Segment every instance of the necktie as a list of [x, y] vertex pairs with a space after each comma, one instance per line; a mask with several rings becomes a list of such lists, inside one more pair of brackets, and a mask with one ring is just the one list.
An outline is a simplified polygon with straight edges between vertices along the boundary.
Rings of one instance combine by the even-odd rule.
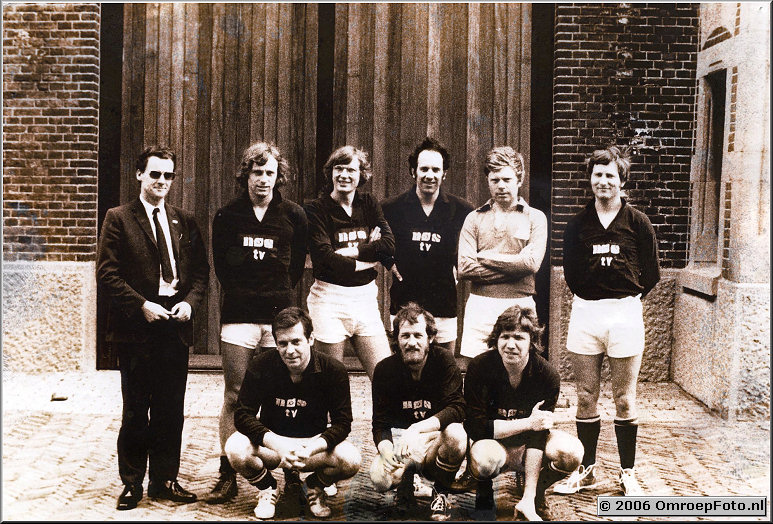
[[171, 283], [173, 279], [173, 272], [165, 237], [162, 227], [158, 218], [159, 208], [154, 208], [152, 212], [156, 235], [157, 246], [160, 254], [161, 262], [162, 277], [165, 282]]

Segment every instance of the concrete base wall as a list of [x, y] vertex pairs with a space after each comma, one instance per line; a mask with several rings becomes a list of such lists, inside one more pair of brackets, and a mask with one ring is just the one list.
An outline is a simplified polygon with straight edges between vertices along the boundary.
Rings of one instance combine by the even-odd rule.
[[94, 262], [4, 262], [3, 267], [2, 303], [3, 345], [2, 370], [36, 372], [94, 370], [96, 366], [96, 290]]
[[[639, 377], [639, 381], [660, 382], [669, 381], [673, 338], [675, 281], [679, 270], [661, 270], [661, 280], [643, 302], [645, 326], [645, 350]], [[566, 341], [571, 310], [572, 295], [563, 277], [563, 267], [551, 267], [550, 325], [549, 348], [550, 361], [560, 370], [562, 380], [574, 380], [569, 355], [566, 349]], [[609, 380], [609, 367], [605, 358], [602, 370], [603, 380]]]
[[684, 390], [703, 402], [726, 419], [745, 420], [770, 417], [770, 284], [740, 284], [721, 279], [718, 285], [716, 298], [712, 300], [679, 290], [676, 297], [676, 310], [674, 326], [675, 341], [673, 354], [672, 377]]

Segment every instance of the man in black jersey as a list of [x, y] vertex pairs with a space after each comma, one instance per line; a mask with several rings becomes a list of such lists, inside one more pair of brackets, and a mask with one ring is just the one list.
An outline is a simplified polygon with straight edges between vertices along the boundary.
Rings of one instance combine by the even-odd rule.
[[560, 376], [553, 366], [541, 356], [540, 337], [542, 332], [535, 311], [515, 305], [507, 309], [499, 316], [487, 341], [489, 350], [472, 359], [468, 367], [464, 390], [467, 407], [466, 429], [474, 443], [470, 451], [470, 468], [474, 476], [480, 480], [476, 495], [476, 517], [485, 520], [496, 520], [492, 479], [504, 471], [522, 472], [524, 477], [522, 498], [515, 506], [515, 519], [521, 515], [530, 520], [542, 520], [536, 509], [543, 507], [545, 489], [577, 467], [584, 452], [579, 440], [565, 432], [553, 429], [553, 413], [559, 394]]
[[325, 501], [325, 488], [337, 481], [353, 477], [358, 471], [361, 460], [360, 453], [346, 438], [351, 431], [352, 413], [348, 374], [342, 363], [311, 348], [314, 342], [311, 319], [305, 311], [294, 306], [280, 311], [271, 325], [278, 349], [264, 352], [251, 360], [241, 387], [234, 419], [237, 431], [226, 441], [225, 450], [232, 466], [260, 491], [254, 512], [258, 519], [274, 518], [278, 484], [270, 471], [279, 467], [296, 472], [313, 472], [304, 480], [309, 509], [314, 517], [327, 518], [331, 512]]
[[279, 190], [292, 175], [291, 168], [275, 145], [264, 142], [256, 142], [245, 149], [236, 179], [241, 189], [240, 195], [216, 212], [212, 226], [212, 249], [215, 272], [223, 290], [220, 341], [225, 390], [223, 405], [219, 421], [219, 433], [221, 450], [219, 479], [205, 500], [210, 504], [224, 503], [237, 495], [236, 473], [227, 460], [224, 450], [225, 443], [234, 432], [234, 412], [239, 391], [247, 367], [255, 352], [276, 347], [270, 325], [278, 312], [293, 304], [292, 289], [302, 277], [306, 253], [307, 220], [305, 213], [299, 205], [283, 197]]
[[595, 198], [568, 222], [564, 236], [564, 273], [567, 284], [574, 294], [567, 341], [577, 385], [578, 404], [576, 418], [577, 433], [585, 448], [582, 464], [566, 481], [557, 485], [553, 491], [568, 494], [595, 487], [596, 447], [600, 430], [600, 419], [597, 408], [600, 386], [602, 361], [606, 353], [609, 362], [616, 413], [614, 422], [620, 460], [620, 485], [625, 495], [642, 495], [642, 490], [636, 478], [634, 468], [638, 423], [636, 408], [636, 385], [644, 348], [644, 325], [641, 298], [652, 290], [660, 278], [657, 243], [653, 227], [645, 214], [629, 205], [621, 194], [630, 170], [630, 160], [626, 151], [611, 146], [593, 152], [589, 159], [587, 171]]
[[447, 520], [450, 516], [448, 494], [451, 485], [464, 457], [467, 446], [467, 436], [462, 425], [465, 413], [461, 373], [454, 359], [448, 352], [433, 343], [437, 331], [433, 316], [414, 303], [409, 303], [397, 312], [393, 325], [397, 348], [394, 354], [380, 362], [375, 369], [372, 388], [373, 396], [373, 436], [378, 452], [370, 470], [375, 489], [385, 491], [398, 484], [398, 503], [407, 507], [415, 505], [413, 494], [414, 473], [418, 472], [434, 481], [434, 496], [430, 506], [433, 520]]
[[427, 137], [411, 153], [408, 160], [410, 173], [416, 184], [410, 190], [382, 202], [382, 209], [395, 238], [395, 256], [384, 264], [392, 272], [392, 284], [390, 290], [390, 313], [393, 317], [400, 307], [412, 301], [434, 315], [438, 331], [435, 341], [439, 345], [445, 347], [452, 356], [456, 347], [457, 325], [457, 314], [456, 265], [459, 234], [466, 216], [473, 210], [472, 204], [443, 190], [442, 185], [449, 171], [450, 155], [446, 148], [434, 139]]

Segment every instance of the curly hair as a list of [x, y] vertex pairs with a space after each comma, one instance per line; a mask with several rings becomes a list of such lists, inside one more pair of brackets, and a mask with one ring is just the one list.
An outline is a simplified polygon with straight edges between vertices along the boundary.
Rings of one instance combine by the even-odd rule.
[[450, 164], [450, 154], [446, 148], [439, 142], [433, 138], [427, 136], [422, 142], [418, 144], [408, 158], [410, 172], [413, 176], [417, 168], [419, 154], [424, 151], [436, 151], [441, 155], [443, 163], [443, 170], [448, 171]]
[[246, 188], [247, 182], [254, 165], [262, 166], [266, 164], [270, 156], [276, 160], [278, 165], [277, 171], [276, 188], [283, 186], [292, 176], [292, 171], [288, 162], [281, 154], [278, 149], [274, 144], [267, 142], [256, 142], [245, 149], [242, 158], [239, 171], [236, 176], [236, 180], [241, 187]]
[[324, 165], [323, 170], [326, 185], [332, 190], [332, 172], [334, 166], [350, 164], [353, 159], [358, 159], [359, 163], [360, 177], [358, 187], [360, 187], [369, 181], [372, 175], [371, 166], [368, 160], [368, 156], [366, 152], [353, 146], [347, 145], [334, 150]]
[[525, 166], [524, 159], [521, 153], [517, 152], [510, 146], [500, 146], [492, 149], [487, 153], [484, 166], [484, 173], [487, 177], [490, 172], [495, 172], [507, 167], [511, 167], [515, 174], [519, 184], [523, 183], [525, 175]]
[[530, 350], [538, 353], [542, 353], [541, 336], [545, 328], [540, 325], [535, 311], [530, 308], [523, 308], [517, 305], [515, 305], [506, 309], [497, 319], [491, 333], [486, 340], [487, 346], [491, 349], [496, 349], [499, 337], [503, 331], [511, 331], [522, 330], [527, 332], [530, 336]]
[[392, 338], [394, 343], [391, 345], [393, 352], [398, 352], [398, 346], [397, 341], [400, 325], [406, 322], [410, 324], [416, 324], [421, 316], [424, 318], [426, 326], [426, 333], [428, 338], [432, 339], [436, 336], [438, 331], [435, 319], [433, 315], [414, 302], [409, 302], [401, 307], [395, 316], [392, 323]]
[[630, 150], [626, 147], [621, 148], [611, 145], [601, 149], [596, 149], [590, 154], [587, 160], [587, 173], [589, 178], [592, 174], [595, 165], [608, 165], [614, 162], [618, 168], [618, 172], [621, 182], [625, 183], [629, 177], [631, 163], [630, 154]]

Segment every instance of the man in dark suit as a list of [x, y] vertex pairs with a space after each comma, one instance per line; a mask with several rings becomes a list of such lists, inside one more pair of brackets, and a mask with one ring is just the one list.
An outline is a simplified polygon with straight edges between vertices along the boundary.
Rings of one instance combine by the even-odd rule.
[[176, 480], [179, 468], [189, 347], [192, 339], [192, 316], [206, 289], [209, 271], [204, 244], [199, 229], [192, 214], [163, 202], [175, 177], [176, 154], [168, 148], [150, 146], [139, 155], [136, 165], [136, 177], [140, 184], [140, 196], [134, 202], [108, 210], [101, 232], [96, 277], [110, 299], [107, 340], [116, 348], [119, 357], [123, 402], [122, 423], [118, 438], [119, 473], [125, 488], [118, 499], [117, 510], [134, 509], [142, 496], [146, 465], [149, 460], [149, 478], [148, 493], [149, 497], [188, 503], [196, 500], [196, 495], [182, 488]]

